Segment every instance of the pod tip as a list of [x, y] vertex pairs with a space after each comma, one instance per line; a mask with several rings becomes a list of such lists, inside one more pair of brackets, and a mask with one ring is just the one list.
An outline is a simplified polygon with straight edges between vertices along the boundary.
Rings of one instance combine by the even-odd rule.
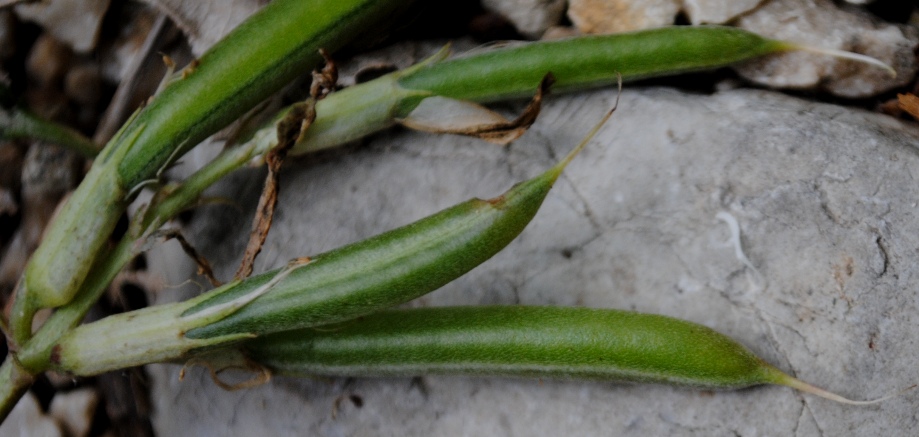
[[835, 57], [841, 59], [846, 59], [870, 65], [876, 66], [888, 72], [892, 78], [897, 78], [897, 71], [890, 65], [873, 57], [848, 51], [795, 44], [789, 44], [788, 49], [798, 50]]
[[876, 399], [862, 401], [852, 400], [820, 388], [785, 374], [778, 379], [777, 383], [803, 392], [808, 393], [843, 404], [860, 406], [876, 404], [898, 396], [917, 387], [915, 384], [903, 389]]
[[603, 126], [610, 118], [617, 109], [621, 95], [622, 89], [622, 75], [617, 72], [618, 92], [613, 106], [605, 115], [570, 153], [551, 169], [558, 174], [567, 166], [580, 151], [584, 149], [589, 142], [590, 142]]

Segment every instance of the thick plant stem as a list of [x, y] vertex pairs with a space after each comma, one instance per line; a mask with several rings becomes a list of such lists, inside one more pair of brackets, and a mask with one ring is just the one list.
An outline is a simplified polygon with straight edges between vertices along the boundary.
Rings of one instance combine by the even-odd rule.
[[[18, 355], [21, 362], [15, 364], [9, 356], [0, 374], [0, 392], [5, 394], [0, 400], [0, 408], [11, 408], [30, 385], [32, 374], [37, 374], [51, 367], [53, 347], [63, 335], [79, 324], [92, 305], [100, 298], [107, 286], [127, 263], [134, 257], [138, 248], [138, 241], [126, 235], [93, 270], [73, 301], [57, 310], [31, 339], [24, 344]], [[253, 157], [258, 149], [257, 142], [246, 146], [227, 150], [207, 166], [192, 176], [186, 183], [175, 188], [156, 205], [151, 207], [140, 221], [140, 226], [132, 230], [132, 234], [142, 236], [159, 227], [198, 198], [206, 188]]]
[[[130, 260], [135, 256], [144, 237], [161, 226], [199, 198], [203, 191], [215, 182], [269, 148], [271, 141], [267, 138], [254, 137], [248, 144], [226, 150], [206, 166], [191, 176], [181, 185], [163, 190], [152, 205], [137, 219], [127, 235], [95, 265], [71, 303], [57, 309], [35, 335], [29, 341], [24, 341], [18, 355], [21, 362], [14, 368], [9, 357], [0, 376], [0, 392], [7, 393], [9, 398], [0, 399], [3, 403], [0, 407], [12, 406], [32, 382], [22, 375], [37, 374], [50, 368], [53, 347], [62, 336], [78, 325], [95, 302], [101, 297], [107, 286]], [[13, 320], [25, 321], [32, 317], [20, 317]]]
[[34, 380], [34, 376], [32, 374], [21, 367], [12, 354], [8, 354], [6, 359], [0, 367], [0, 424], [4, 421], [19, 400], [29, 388]]
[[127, 237], [116, 245], [91, 272], [73, 301], [55, 311], [30, 340], [23, 345], [18, 354], [19, 359], [23, 367], [31, 372], [38, 373], [48, 369], [53, 345], [64, 334], [77, 326], [95, 302], [100, 298], [114, 278], [129, 261], [136, 255], [134, 241]]
[[20, 354], [20, 359], [25, 367], [34, 372], [44, 371], [48, 368], [53, 345], [67, 332], [75, 327], [104, 292], [107, 286], [121, 270], [140, 250], [146, 237], [199, 198], [203, 191], [211, 185], [255, 156], [264, 140], [226, 150], [205, 167], [194, 174], [182, 184], [163, 193], [162, 197], [149, 207], [144, 214], [136, 219], [129, 232], [103, 259], [92, 271], [81, 289], [72, 302], [57, 309], [36, 334], [23, 348]]
[[[57, 309], [35, 335], [23, 345], [18, 353], [19, 363], [9, 356], [0, 371], [0, 392], [3, 396], [0, 400], [0, 422], [30, 386], [34, 375], [51, 368], [53, 347], [62, 336], [78, 325], [95, 302], [101, 297], [107, 286], [128, 262], [136, 255], [139, 241], [128, 235], [116, 245], [91, 272], [73, 301]], [[155, 206], [151, 206], [139, 221], [139, 225], [131, 230], [132, 235], [142, 236], [156, 229], [196, 200], [206, 188], [253, 157], [264, 147], [264, 140], [254, 142], [247, 145], [227, 150], [207, 166], [192, 176], [183, 184], [173, 189]]]

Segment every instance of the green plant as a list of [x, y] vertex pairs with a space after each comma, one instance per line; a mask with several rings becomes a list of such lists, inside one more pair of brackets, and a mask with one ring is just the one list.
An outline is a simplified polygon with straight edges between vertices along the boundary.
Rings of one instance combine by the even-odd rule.
[[[403, 2], [378, 0], [301, 2], [296, 0], [276, 0], [177, 76], [148, 106], [140, 110], [99, 154], [90, 173], [56, 219], [20, 281], [7, 331], [13, 350], [0, 369], [0, 412], [6, 414], [36, 374], [50, 369], [85, 374], [153, 361], [185, 359], [241, 346], [271, 362], [270, 351], [251, 342], [253, 337], [355, 318], [427, 293], [484, 261], [517, 235], [536, 211], [564, 163], [492, 201], [472, 201], [400, 230], [265, 274], [236, 281], [192, 301], [148, 309], [77, 328], [78, 323], [118, 271], [139, 252], [165, 222], [193, 203], [208, 186], [254, 157], [286, 149], [298, 154], [344, 142], [398, 122], [418, 126], [416, 110], [426, 103], [450, 108], [460, 98], [483, 102], [535, 92], [541, 79], [552, 72], [563, 90], [612, 83], [619, 70], [625, 80], [719, 66], [796, 47], [741, 31], [723, 28], [675, 28], [619, 36], [590, 38], [505, 49], [450, 61], [434, 60], [334, 94], [315, 104], [315, 121], [309, 116], [313, 103], [293, 107], [278, 116], [279, 122], [255, 133], [250, 141], [230, 149], [182, 183], [161, 185], [161, 171], [206, 137], [234, 119], [294, 77], [318, 64], [320, 48], [336, 49], [374, 19], [398, 8]], [[127, 205], [143, 186], [157, 189], [153, 200], [134, 219], [126, 235], [111, 249], [104, 244]], [[108, 353], [98, 333], [109, 332], [136, 344], [137, 354]], [[33, 336], [30, 326], [36, 309], [58, 308]], [[363, 276], [362, 266], [372, 266], [370, 274], [391, 269], [393, 276]], [[385, 293], [386, 281], [402, 281], [397, 294]], [[309, 126], [289, 137], [283, 125]], [[470, 134], [490, 133], [491, 126], [472, 126]], [[173, 343], [163, 342], [162, 333], [172, 333]], [[507, 206], [522, 198], [520, 211]], [[317, 286], [343, 283], [341, 290]], [[363, 298], [369, 289], [373, 297], [368, 305]], [[382, 259], [395, 253], [405, 258]], [[497, 130], [521, 127], [512, 123]], [[579, 313], [570, 322], [585, 318]]]

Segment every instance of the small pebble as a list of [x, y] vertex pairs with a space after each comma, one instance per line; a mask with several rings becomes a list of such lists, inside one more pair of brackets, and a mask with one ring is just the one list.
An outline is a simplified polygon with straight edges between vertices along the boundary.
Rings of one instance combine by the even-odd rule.
[[682, 6], [680, 0], [650, 0], [646, 1], [630, 0], [571, 0], [569, 3], [568, 16], [574, 24], [584, 34], [603, 34], [624, 32], [665, 26], [673, 24]]

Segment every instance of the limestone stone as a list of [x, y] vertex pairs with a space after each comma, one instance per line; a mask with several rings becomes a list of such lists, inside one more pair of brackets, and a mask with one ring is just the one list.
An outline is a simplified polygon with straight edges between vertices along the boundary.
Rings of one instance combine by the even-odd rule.
[[86, 53], [92, 50], [96, 45], [104, 16], [110, 4], [110, 0], [54, 0], [30, 4], [23, 4], [15, 6], [15, 11], [19, 17], [39, 24], [54, 37], [70, 46], [73, 50], [79, 53]]
[[763, 0], [683, 0], [683, 8], [689, 19], [692, 24], [721, 24], [726, 23], [740, 15], [754, 9], [760, 4], [764, 2]]
[[90, 430], [94, 413], [99, 400], [99, 396], [94, 389], [88, 388], [84, 388], [64, 393], [59, 393], [55, 395], [49, 408], [49, 415], [57, 420], [67, 432], [67, 435], [73, 437], [83, 437], [87, 436]]
[[[666, 88], [627, 89], [612, 120], [566, 171], [529, 227], [504, 251], [456, 281], [408, 305], [564, 305], [626, 309], [669, 315], [709, 326], [738, 340], [769, 362], [802, 379], [855, 399], [876, 398], [914, 384], [919, 345], [915, 340], [915, 321], [919, 315], [916, 224], [919, 204], [919, 128], [882, 115], [755, 90], [729, 90], [710, 95], [687, 94]], [[915, 391], [869, 407], [844, 406], [779, 386], [724, 392], [610, 382], [450, 377], [294, 379], [279, 377], [255, 389], [227, 393], [213, 384], [204, 369], [193, 369], [179, 382], [179, 365], [150, 366], [156, 430], [161, 435], [400, 435], [622, 435], [905, 435], [917, 427]], [[460, 137], [401, 132], [383, 133], [363, 146], [304, 160], [284, 171], [278, 215], [256, 271], [282, 265], [294, 257], [314, 254], [400, 226], [468, 198], [496, 196], [517, 181], [539, 174], [572, 148], [613, 103], [614, 90], [551, 98], [533, 129], [506, 149]], [[232, 206], [214, 205], [201, 210], [185, 234], [216, 265], [220, 277], [229, 279], [243, 250], [250, 222]], [[252, 171], [232, 177], [211, 194], [232, 198], [252, 212], [260, 189], [261, 173]], [[739, 223], [739, 239], [754, 271], [735, 255], [729, 227], [715, 217], [729, 217]], [[159, 302], [198, 293], [194, 285], [157, 294]], [[180, 274], [166, 282], [176, 284], [186, 279]], [[163, 264], [150, 258], [151, 269]]]

